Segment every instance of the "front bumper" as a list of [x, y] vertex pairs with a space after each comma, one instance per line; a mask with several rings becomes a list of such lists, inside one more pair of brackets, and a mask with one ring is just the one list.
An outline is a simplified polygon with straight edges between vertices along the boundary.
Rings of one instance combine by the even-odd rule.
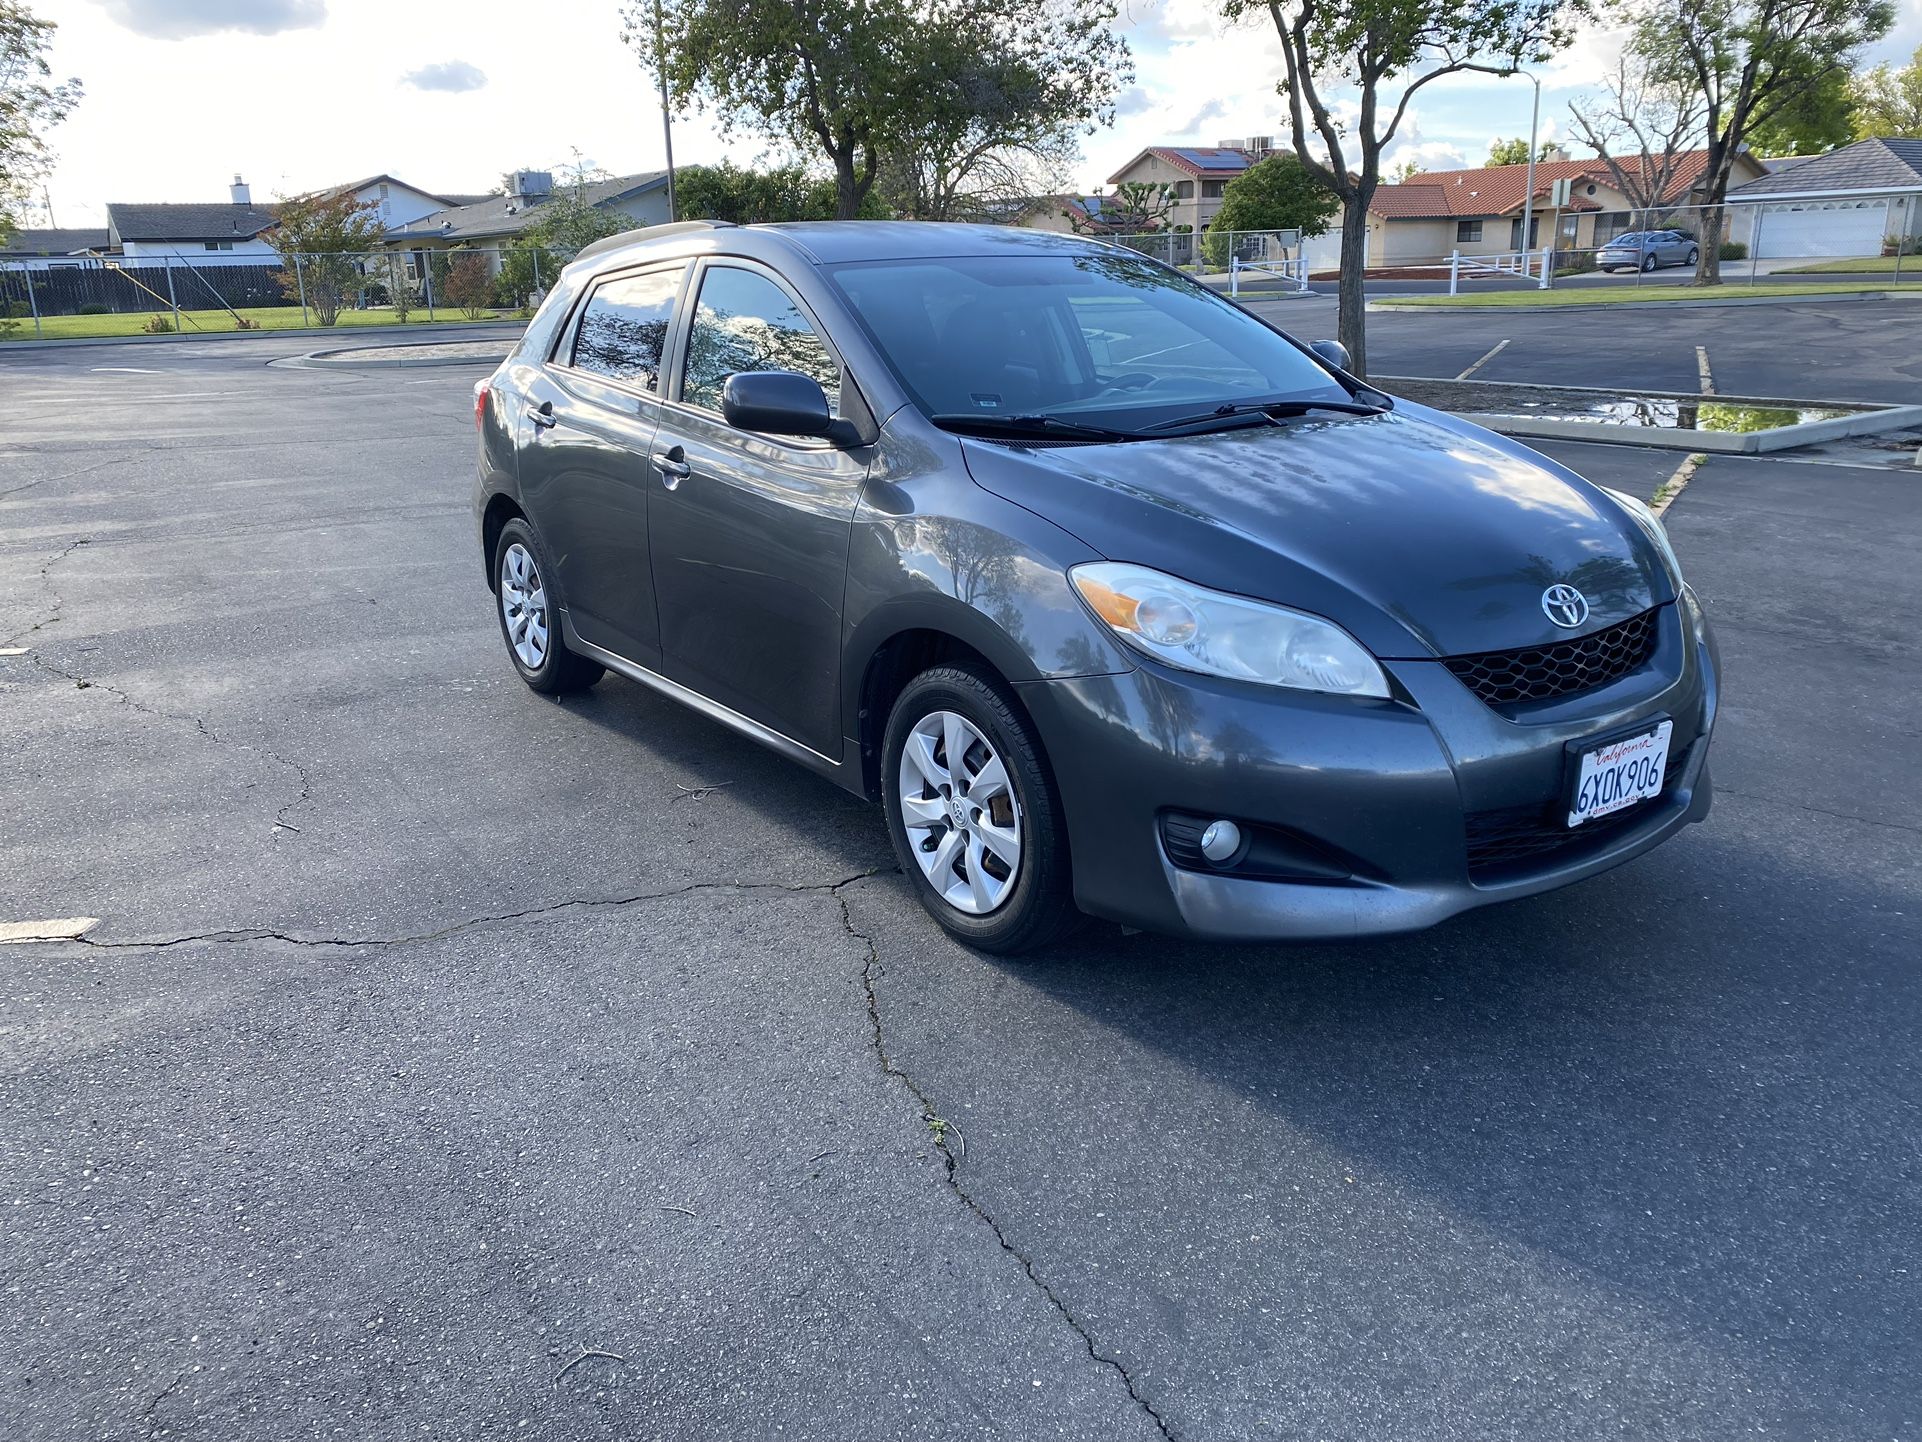
[[[1713, 637], [1692, 595], [1662, 609], [1658, 645], [1647, 664], [1603, 688], [1502, 714], [1478, 699], [1438, 661], [1385, 661], [1401, 698], [1373, 701], [1235, 684], [1145, 663], [1126, 673], [1032, 682], [1018, 688], [1046, 746], [1066, 812], [1078, 903], [1086, 911], [1144, 929], [1218, 939], [1313, 940], [1414, 931], [1471, 908], [1564, 886], [1618, 866], [1706, 816], [1712, 799], [1706, 754], [1717, 710], [1719, 661]], [[1673, 722], [1670, 778], [1663, 792], [1583, 836], [1580, 829], [1535, 855], [1494, 864], [1471, 858], [1470, 819], [1550, 811], [1562, 799], [1568, 743], [1609, 736], [1665, 717]], [[1342, 859], [1345, 879], [1253, 879], [1175, 863], [1164, 841], [1161, 820], [1170, 810], [1283, 829]]]

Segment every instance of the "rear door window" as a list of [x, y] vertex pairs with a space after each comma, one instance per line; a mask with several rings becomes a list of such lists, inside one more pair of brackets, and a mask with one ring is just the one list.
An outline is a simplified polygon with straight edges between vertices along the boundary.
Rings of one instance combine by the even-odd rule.
[[685, 265], [610, 278], [599, 283], [588, 297], [573, 338], [569, 363], [576, 369], [652, 391], [658, 391], [663, 354]]

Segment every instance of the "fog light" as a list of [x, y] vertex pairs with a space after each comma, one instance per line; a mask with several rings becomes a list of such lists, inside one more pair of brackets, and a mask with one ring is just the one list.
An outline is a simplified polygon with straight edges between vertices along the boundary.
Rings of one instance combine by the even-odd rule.
[[1225, 819], [1211, 822], [1203, 832], [1200, 841], [1200, 848], [1204, 857], [1212, 862], [1219, 863], [1227, 861], [1234, 857], [1242, 846], [1242, 837], [1239, 827], [1233, 822]]

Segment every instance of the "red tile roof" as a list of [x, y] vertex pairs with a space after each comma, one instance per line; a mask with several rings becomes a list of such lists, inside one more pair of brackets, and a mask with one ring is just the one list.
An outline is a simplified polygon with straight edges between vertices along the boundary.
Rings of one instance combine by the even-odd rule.
[[[1421, 172], [1401, 184], [1382, 186], [1376, 191], [1370, 209], [1387, 218], [1424, 218], [1487, 217], [1504, 215], [1521, 209], [1529, 167], [1521, 164], [1456, 170]], [[1608, 165], [1598, 159], [1539, 162], [1534, 166], [1537, 203], [1544, 202], [1553, 183], [1564, 178], [1576, 181], [1576, 199], [1572, 209], [1600, 209], [1596, 203], [1581, 196], [1581, 188], [1586, 182], [1614, 185]], [[1682, 154], [1662, 200], [1671, 203], [1685, 199], [1701, 175], [1708, 155], [1704, 149]]]

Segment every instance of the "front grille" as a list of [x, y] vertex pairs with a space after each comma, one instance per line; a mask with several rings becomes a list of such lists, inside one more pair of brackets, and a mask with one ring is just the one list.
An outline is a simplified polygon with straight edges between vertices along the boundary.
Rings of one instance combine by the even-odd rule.
[[1489, 705], [1544, 700], [1590, 690], [1618, 679], [1645, 663], [1654, 650], [1657, 634], [1657, 610], [1651, 609], [1620, 623], [1585, 636], [1538, 647], [1444, 658], [1444, 663], [1452, 673]]
[[1468, 868], [1472, 879], [1480, 879], [1489, 873], [1521, 861], [1550, 857], [1553, 853], [1589, 845], [1645, 820], [1651, 808], [1658, 807], [1685, 766], [1691, 747], [1671, 752], [1665, 766], [1663, 792], [1614, 814], [1570, 829], [1566, 824], [1566, 798], [1560, 797], [1546, 807], [1538, 804], [1468, 813], [1466, 819]]

